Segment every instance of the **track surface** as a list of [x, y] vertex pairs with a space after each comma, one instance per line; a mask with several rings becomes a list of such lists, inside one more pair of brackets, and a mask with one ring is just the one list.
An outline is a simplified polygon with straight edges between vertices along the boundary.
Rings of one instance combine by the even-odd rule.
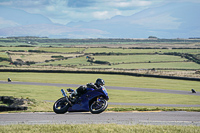
[[200, 126], [200, 113], [198, 112], [123, 112], [119, 113], [113, 112], [105, 112], [100, 114], [82, 113], [77, 112], [75, 113], [58, 114], [52, 113], [18, 113], [0, 114], [0, 125], [19, 124], [54, 124], [52, 123], [61, 124], [99, 124], [103, 123], [105, 124], [109, 123], [124, 124], [141, 124], [162, 125], [193, 125]]
[[[125, 90], [132, 91], [136, 91], [149, 92], [166, 93], [174, 94], [191, 95], [200, 96], [200, 93], [193, 93], [190, 91], [184, 91], [174, 90], [158, 89], [143, 88], [127, 87], [120, 87], [110, 86], [106, 86], [107, 89]], [[66, 84], [50, 83], [46, 83], [30, 82], [12, 82], [0, 81], [0, 84], [17, 84], [28, 85], [32, 85], [49, 86], [66, 87], [76, 87], [76, 88], [80, 86], [81, 85], [75, 84]], [[148, 104], [132, 103], [110, 103], [108, 104], [117, 105], [122, 105], [139, 106], [152, 106], [169, 107], [200, 107], [200, 105], [191, 105], [175, 104]], [[55, 101], [50, 101], [53, 102]]]

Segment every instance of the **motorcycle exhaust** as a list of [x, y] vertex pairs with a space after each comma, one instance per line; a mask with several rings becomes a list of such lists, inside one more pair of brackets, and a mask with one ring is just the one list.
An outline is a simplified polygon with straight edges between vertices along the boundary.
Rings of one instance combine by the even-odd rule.
[[62, 94], [66, 99], [68, 103], [72, 106], [73, 104], [72, 105], [71, 101], [69, 101], [68, 97], [65, 92], [64, 89], [61, 89]]

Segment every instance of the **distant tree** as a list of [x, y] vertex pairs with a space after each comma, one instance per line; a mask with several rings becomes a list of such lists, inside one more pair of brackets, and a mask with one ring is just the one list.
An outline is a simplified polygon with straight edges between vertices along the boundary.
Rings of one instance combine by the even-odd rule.
[[152, 39], [157, 39], [157, 37], [155, 36], [150, 36], [147, 38]]

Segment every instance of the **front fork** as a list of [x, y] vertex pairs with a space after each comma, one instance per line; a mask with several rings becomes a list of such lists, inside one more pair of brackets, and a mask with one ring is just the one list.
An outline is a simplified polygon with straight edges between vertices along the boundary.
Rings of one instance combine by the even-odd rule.
[[61, 89], [62, 94], [66, 99], [68, 103], [72, 106], [73, 105], [70, 100], [69, 100], [67, 95], [64, 90], [65, 89]]
[[97, 104], [101, 104], [102, 97], [97, 97], [97, 101], [96, 102]]
[[97, 97], [97, 102], [100, 102], [101, 101], [100, 97]]

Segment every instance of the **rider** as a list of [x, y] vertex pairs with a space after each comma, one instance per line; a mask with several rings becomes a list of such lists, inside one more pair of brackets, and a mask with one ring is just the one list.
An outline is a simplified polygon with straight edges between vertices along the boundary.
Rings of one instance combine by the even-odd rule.
[[81, 86], [75, 90], [74, 91], [70, 89], [68, 89], [68, 91], [72, 91], [71, 95], [69, 97], [71, 98], [79, 96], [77, 97], [79, 97], [83, 94], [89, 91], [92, 91], [98, 89], [102, 86], [106, 84], [105, 83], [103, 79], [99, 78], [98, 78], [95, 83], [87, 83], [85, 88], [85, 86]]

